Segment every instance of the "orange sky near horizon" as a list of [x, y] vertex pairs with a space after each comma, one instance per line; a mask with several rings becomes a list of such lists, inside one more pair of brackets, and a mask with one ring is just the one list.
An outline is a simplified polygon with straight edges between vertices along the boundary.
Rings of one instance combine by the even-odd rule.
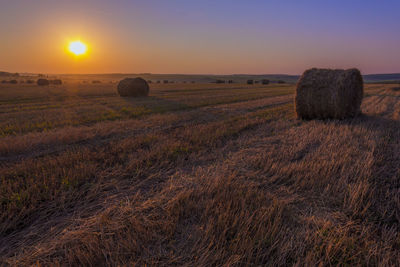
[[[228, 6], [226, 1], [208, 6], [212, 2], [191, 4], [181, 1], [171, 1], [169, 6], [164, 2], [152, 0], [145, 4], [132, 1], [116, 0], [57, 1], [43, 0], [33, 1], [22, 0], [2, 3], [0, 14], [0, 24], [5, 26], [0, 31], [3, 40], [0, 44], [0, 70], [14, 72], [49, 73], [169, 73], [196, 74], [233, 74], [238, 73], [261, 74], [272, 73], [300, 74], [304, 69], [312, 67], [347, 68], [356, 67], [365, 73], [387, 73], [400, 72], [400, 57], [397, 51], [400, 44], [400, 38], [392, 33], [397, 27], [391, 23], [398, 18], [388, 14], [379, 14], [374, 17], [365, 17], [353, 18], [351, 10], [346, 13], [340, 8], [327, 7], [327, 11], [338, 14], [316, 14], [308, 10], [311, 5], [301, 10], [299, 4], [269, 4], [257, 1], [251, 6], [239, 1]], [[76, 57], [65, 51], [69, 42], [79, 39], [89, 46], [88, 55]], [[336, 16], [340, 13], [346, 25], [337, 25]], [[315, 3], [312, 7], [320, 12], [326, 7]], [[381, 25], [376, 24], [384, 15], [387, 21]], [[278, 16], [274, 13], [263, 13], [274, 7]], [[380, 11], [372, 8], [365, 12]]]

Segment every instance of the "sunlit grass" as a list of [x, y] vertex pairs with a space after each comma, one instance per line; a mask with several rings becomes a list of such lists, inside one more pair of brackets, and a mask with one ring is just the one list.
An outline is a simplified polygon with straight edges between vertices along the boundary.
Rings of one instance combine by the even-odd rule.
[[261, 265], [396, 265], [399, 242], [396, 228], [397, 188], [399, 156], [398, 92], [383, 86], [367, 87], [361, 117], [342, 121], [302, 121], [294, 119], [293, 86], [255, 88], [244, 86], [243, 90], [213, 85], [197, 85], [176, 90], [172, 88], [154, 87], [149, 98], [133, 99], [118, 98], [108, 87], [97, 85], [79, 93], [74, 89], [61, 98], [40, 96], [36, 102], [21, 102], [19, 108], [2, 102], [0, 109], [13, 118], [1, 124], [5, 134], [0, 139], [0, 236], [0, 260], [17, 265], [68, 263], [74, 265], [83, 265], [105, 259], [116, 265], [151, 265], [155, 263], [165, 265], [234, 265], [242, 263]]

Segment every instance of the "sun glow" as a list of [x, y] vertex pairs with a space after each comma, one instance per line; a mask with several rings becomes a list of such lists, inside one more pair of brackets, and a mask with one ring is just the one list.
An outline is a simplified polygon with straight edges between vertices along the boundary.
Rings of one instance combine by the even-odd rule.
[[85, 54], [87, 50], [87, 46], [83, 43], [80, 41], [74, 41], [70, 43], [68, 49], [70, 52], [77, 56]]

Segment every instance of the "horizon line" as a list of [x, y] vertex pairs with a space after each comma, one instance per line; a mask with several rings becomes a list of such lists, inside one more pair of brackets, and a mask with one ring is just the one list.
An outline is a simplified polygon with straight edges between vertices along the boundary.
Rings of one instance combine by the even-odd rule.
[[[38, 74], [49, 75], [171, 75], [194, 76], [261, 76], [274, 75], [279, 76], [277, 75], [288, 76], [300, 76], [303, 74], [297, 74], [275, 73], [268, 73], [260, 74], [244, 73], [222, 74], [192, 73], [188, 74], [180, 73], [155, 73], [145, 72], [137, 73], [115, 72], [92, 73], [57, 73], [35, 72], [12, 72], [0, 70], [0, 72], [4, 72], [12, 74], [18, 73], [19, 74], [33, 74], [40, 75]], [[391, 72], [389, 73], [372, 73], [362, 74], [363, 76], [372, 75], [400, 75], [400, 72]]]

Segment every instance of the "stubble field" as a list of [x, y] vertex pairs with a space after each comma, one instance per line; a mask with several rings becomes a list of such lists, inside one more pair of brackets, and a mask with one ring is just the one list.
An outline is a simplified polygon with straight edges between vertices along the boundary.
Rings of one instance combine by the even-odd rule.
[[41, 87], [24, 84], [14, 85], [0, 84], [0, 264], [23, 265], [31, 264], [50, 265], [186, 265], [190, 266], [231, 265], [400, 265], [400, 90], [398, 85], [366, 85], [362, 107], [363, 115], [357, 118], [340, 121], [301, 121], [295, 119], [293, 103], [294, 85], [192, 84], [151, 84], [149, 98], [120, 98], [116, 93], [116, 84], [107, 81], [100, 84], [85, 84], [73, 82], [60, 86]]

